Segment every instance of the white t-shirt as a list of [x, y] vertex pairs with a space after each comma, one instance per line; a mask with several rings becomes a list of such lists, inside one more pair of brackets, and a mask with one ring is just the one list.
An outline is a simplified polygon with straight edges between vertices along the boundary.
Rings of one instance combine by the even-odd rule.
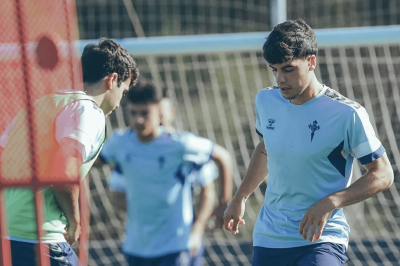
[[[93, 156], [97, 152], [102, 140], [102, 135], [105, 128], [105, 117], [103, 111], [93, 102], [89, 100], [79, 100], [67, 105], [59, 114], [55, 122], [56, 139], [59, 143], [64, 138], [68, 138], [76, 140], [81, 144], [76, 148], [81, 151], [83, 163]], [[13, 119], [0, 137], [0, 146], [5, 147], [8, 138], [15, 120]], [[37, 240], [24, 239], [15, 237], [10, 237], [9, 239], [17, 241], [33, 243], [38, 243]], [[73, 91], [64, 91], [61, 93], [70, 93]], [[79, 119], [75, 118], [79, 115]], [[79, 124], [75, 122], [79, 120]]]
[[[61, 111], [56, 120], [55, 125], [56, 140], [59, 142], [64, 138], [70, 138], [78, 141], [82, 146], [77, 147], [80, 151], [82, 155], [82, 159], [84, 162], [98, 151], [98, 148], [102, 139], [102, 135], [105, 127], [105, 120], [103, 111], [93, 102], [89, 100], [79, 100], [69, 104]], [[14, 120], [12, 120], [3, 133], [0, 138], [0, 146], [5, 147], [9, 135], [13, 126]], [[63, 91], [63, 93], [72, 93], [68, 91]], [[77, 92], [81, 94], [85, 92]], [[78, 115], [80, 119], [76, 119]], [[79, 120], [79, 124], [75, 122]]]

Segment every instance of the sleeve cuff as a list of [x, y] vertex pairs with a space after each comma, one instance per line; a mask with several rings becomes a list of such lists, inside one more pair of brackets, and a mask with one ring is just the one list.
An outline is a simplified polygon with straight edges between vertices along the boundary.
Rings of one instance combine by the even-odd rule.
[[258, 128], [255, 129], [257, 134], [262, 138], [263, 138], [263, 135], [256, 129]]
[[381, 157], [385, 152], [386, 151], [384, 147], [381, 145], [376, 151], [364, 156], [360, 158], [358, 158], [359, 162], [363, 165], [370, 163]]

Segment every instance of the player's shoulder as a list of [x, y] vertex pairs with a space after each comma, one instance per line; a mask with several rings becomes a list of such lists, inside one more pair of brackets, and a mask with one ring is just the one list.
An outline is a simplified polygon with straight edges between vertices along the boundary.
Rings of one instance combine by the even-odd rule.
[[269, 87], [262, 89], [257, 93], [256, 98], [256, 103], [259, 101], [271, 100], [275, 99], [277, 100], [281, 100], [282, 98], [282, 96], [279, 88], [275, 86], [271, 86], [273, 87]]
[[112, 133], [111, 136], [117, 138], [123, 137], [129, 134], [133, 133], [133, 130], [128, 128], [117, 128], [119, 129], [115, 129]]
[[132, 130], [128, 129], [117, 129], [113, 130], [113, 131], [110, 135], [108, 139], [108, 141], [109, 141], [115, 144], [118, 143], [126, 143], [126, 139], [128, 135], [132, 134]]
[[183, 143], [191, 139], [196, 138], [196, 135], [190, 132], [181, 130], [175, 130], [174, 132], [168, 133], [164, 133], [167, 134], [171, 139], [172, 140], [181, 143]]
[[329, 87], [325, 86], [325, 91], [323, 95], [324, 99], [337, 108], [338, 108], [344, 112], [349, 113], [356, 113], [363, 112], [365, 111], [364, 107], [359, 104], [359, 103], [344, 96], [335, 90]]
[[187, 131], [186, 131], [177, 130], [172, 133], [167, 133], [170, 134], [170, 138], [174, 141], [181, 144], [181, 145], [185, 146], [189, 145], [206, 140], [211, 142], [212, 141], [205, 138], [192, 133]]
[[90, 119], [105, 121], [105, 117], [103, 112], [101, 108], [92, 100], [88, 99], [84, 98], [86, 99], [82, 99], [76, 100], [70, 103], [65, 107], [65, 111], [75, 112], [82, 116], [83, 117], [87, 117]]

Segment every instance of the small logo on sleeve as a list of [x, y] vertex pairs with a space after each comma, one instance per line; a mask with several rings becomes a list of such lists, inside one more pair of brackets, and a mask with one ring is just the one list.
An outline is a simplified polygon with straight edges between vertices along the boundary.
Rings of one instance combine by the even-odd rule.
[[274, 127], [275, 119], [270, 118], [269, 120], [268, 118], [268, 125], [265, 127], [270, 130], [274, 130], [275, 126]]
[[316, 131], [320, 129], [320, 126], [319, 126], [317, 121], [316, 120], [312, 122], [314, 123], [308, 125], [308, 126], [311, 130], [311, 143], [313, 139]]

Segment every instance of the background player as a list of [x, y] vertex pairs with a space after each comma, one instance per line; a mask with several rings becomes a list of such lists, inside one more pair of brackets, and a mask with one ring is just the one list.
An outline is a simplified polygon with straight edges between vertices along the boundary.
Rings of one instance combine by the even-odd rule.
[[[82, 178], [86, 175], [102, 147], [105, 137], [105, 116], [119, 106], [121, 98], [136, 81], [139, 73], [136, 63], [131, 55], [123, 48], [113, 41], [103, 38], [98, 45], [90, 44], [85, 47], [81, 58], [84, 86], [84, 91], [64, 91], [45, 96], [33, 103], [37, 116], [41, 118], [36, 129], [36, 139], [43, 142], [38, 146], [37, 170], [40, 175], [48, 175], [73, 177], [81, 173]], [[66, 188], [47, 188], [42, 191], [44, 198], [46, 214], [46, 218], [42, 227], [45, 231], [42, 241], [48, 244], [50, 254], [51, 264], [55, 263], [64, 265], [78, 265], [78, 258], [70, 247], [80, 236], [80, 219], [78, 199], [79, 193], [79, 185]], [[35, 210], [32, 189], [16, 188], [6, 190], [6, 202], [9, 221], [8, 220], [13, 266], [35, 265], [36, 257], [35, 245], [37, 238]], [[26, 113], [23, 109], [8, 126], [1, 138], [1, 145], [5, 148], [1, 154], [2, 176], [8, 178], [29, 175], [30, 152], [24, 140], [29, 139], [28, 133], [21, 129], [26, 120]]]
[[[253, 234], [254, 255], [253, 265], [280, 265], [343, 265], [347, 258], [344, 252], [348, 243], [349, 227], [341, 208], [364, 200], [388, 188], [393, 183], [393, 172], [384, 148], [376, 137], [365, 109], [357, 103], [346, 98], [318, 81], [314, 72], [316, 65], [317, 45], [314, 31], [301, 19], [294, 21], [288, 21], [277, 25], [268, 37], [263, 48], [263, 55], [274, 73], [278, 86], [259, 91], [255, 101], [256, 113], [256, 131], [263, 138], [253, 153], [246, 176], [225, 213], [225, 228], [236, 234], [244, 213], [246, 200], [269, 173], [264, 203], [257, 220]], [[352, 166], [355, 157], [367, 169], [367, 173], [350, 186]]]
[[[223, 222], [223, 215], [228, 203], [231, 198], [232, 183], [228, 177], [228, 175], [224, 175], [218, 179], [219, 183], [219, 203], [214, 212], [216, 218], [215, 225], [216, 229], [222, 228]], [[175, 118], [175, 109], [170, 98], [169, 99], [167, 88], [162, 88], [162, 98], [160, 102], [161, 118], [161, 125], [169, 132], [175, 132], [175, 128], [172, 126]], [[125, 199], [125, 190], [126, 182], [121, 170], [120, 166], [117, 164], [114, 166], [109, 179], [109, 187], [113, 193], [112, 195], [118, 203]], [[206, 164], [198, 171], [194, 174], [205, 175], [210, 175], [209, 178], [213, 179], [217, 178], [219, 171], [213, 160]], [[135, 86], [140, 88], [141, 83]], [[118, 205], [124, 209], [125, 209], [125, 206]]]
[[[101, 155], [107, 162], [118, 164], [126, 180], [126, 188], [128, 221], [126, 227], [126, 238], [123, 249], [130, 265], [189, 265], [191, 261], [190, 253], [194, 254], [201, 245], [201, 239], [208, 219], [212, 213], [214, 205], [213, 175], [197, 175], [192, 172], [200, 170], [211, 158], [217, 161], [221, 166], [221, 174], [224, 178], [227, 187], [225, 196], [229, 199], [231, 188], [231, 163], [229, 154], [226, 150], [206, 139], [198, 137], [188, 132], [169, 132], [164, 127], [160, 127], [160, 96], [157, 88], [152, 84], [145, 84], [129, 92], [128, 97], [129, 102], [128, 107], [130, 124], [134, 130], [116, 131], [106, 143]], [[202, 199], [206, 200], [201, 203], [196, 221], [192, 224], [193, 219], [191, 187], [195, 183], [202, 185]], [[122, 199], [119, 205], [123, 206], [125, 203]]]

